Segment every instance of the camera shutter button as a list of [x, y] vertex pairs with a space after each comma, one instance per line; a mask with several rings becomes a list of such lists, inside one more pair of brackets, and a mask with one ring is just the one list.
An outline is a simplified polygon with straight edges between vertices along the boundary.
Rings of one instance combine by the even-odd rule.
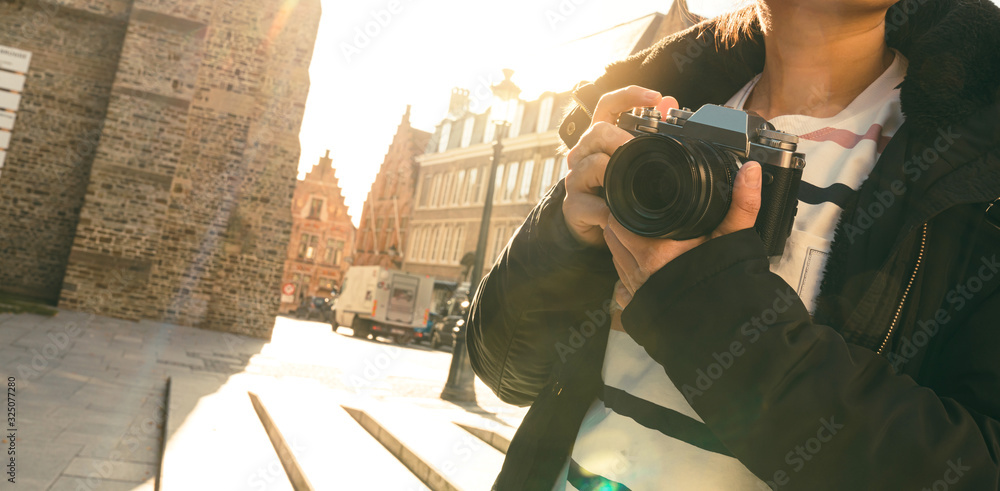
[[759, 142], [760, 144], [769, 146], [773, 148], [788, 150], [795, 150], [799, 138], [795, 135], [775, 130], [765, 129], [760, 129], [758, 134]]

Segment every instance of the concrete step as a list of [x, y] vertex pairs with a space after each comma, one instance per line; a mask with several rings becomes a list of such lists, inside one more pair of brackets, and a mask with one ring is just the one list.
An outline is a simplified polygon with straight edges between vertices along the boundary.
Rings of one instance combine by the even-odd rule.
[[440, 412], [414, 406], [386, 405], [371, 404], [363, 407], [344, 407], [353, 417], [427, 484], [434, 491], [480, 490], [490, 489], [502, 465], [504, 456], [500, 451], [455, 424], [451, 419]]
[[159, 491], [187, 491], [197, 489], [210, 489], [220, 491], [250, 489], [272, 491], [292, 491], [291, 486], [279, 459], [247, 395], [247, 391], [264, 392], [275, 382], [270, 378], [244, 374], [234, 375], [228, 379], [192, 374], [192, 375], [171, 377], [168, 397], [163, 456], [161, 461]]
[[466, 424], [455, 422], [458, 426], [502, 453], [506, 454], [511, 442], [511, 438], [494, 431]]
[[316, 490], [360, 489], [409, 491], [429, 489], [421, 481], [342, 409], [340, 404], [353, 401], [352, 394], [332, 390], [313, 381], [301, 379], [283, 379], [281, 383], [257, 394], [260, 400], [291, 449], [305, 476]]

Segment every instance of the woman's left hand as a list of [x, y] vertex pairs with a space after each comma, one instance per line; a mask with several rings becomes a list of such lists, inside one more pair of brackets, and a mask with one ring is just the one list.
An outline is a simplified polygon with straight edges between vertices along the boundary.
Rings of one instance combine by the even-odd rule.
[[675, 258], [709, 240], [726, 234], [753, 227], [761, 204], [761, 168], [759, 163], [751, 161], [742, 166], [735, 180], [732, 202], [725, 218], [711, 234], [693, 239], [680, 241], [639, 236], [628, 231], [611, 216], [608, 225], [604, 230], [604, 238], [613, 256], [613, 261], [621, 281], [615, 290], [615, 299], [622, 308], [628, 304], [637, 290], [647, 281], [649, 277]]

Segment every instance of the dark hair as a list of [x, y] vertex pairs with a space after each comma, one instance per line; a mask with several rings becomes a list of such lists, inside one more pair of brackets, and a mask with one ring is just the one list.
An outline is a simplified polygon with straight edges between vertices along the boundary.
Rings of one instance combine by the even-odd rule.
[[733, 48], [741, 39], [752, 37], [754, 33], [761, 31], [761, 13], [759, 1], [749, 0], [743, 6], [720, 15], [714, 19], [716, 44], [721, 48]]

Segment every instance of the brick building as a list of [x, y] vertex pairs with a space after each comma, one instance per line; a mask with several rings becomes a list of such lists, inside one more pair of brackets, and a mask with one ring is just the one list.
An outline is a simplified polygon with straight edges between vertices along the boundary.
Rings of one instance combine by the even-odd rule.
[[[684, 1], [677, 0], [668, 14], [651, 14], [561, 46], [557, 53], [539, 53], [545, 70], [580, 77], [566, 82], [565, 92], [545, 92], [536, 99], [520, 101], [514, 119], [503, 142], [503, 153], [497, 170], [493, 208], [490, 221], [484, 268], [486, 272], [507, 241], [541, 197], [568, 172], [565, 156], [560, 152], [558, 129], [565, 108], [572, 100], [569, 88], [584, 77], [600, 73], [608, 63], [626, 57], [650, 46], [663, 37], [694, 24], [698, 19], [689, 12]], [[405, 270], [460, 282], [468, 281], [472, 263], [462, 259], [475, 253], [493, 150], [494, 128], [488, 113], [476, 114], [469, 111], [468, 91], [456, 90], [452, 94], [448, 115], [436, 128], [426, 152], [417, 158], [420, 170], [416, 204], [411, 222], [411, 234], [404, 265]]]
[[415, 158], [424, 152], [431, 134], [414, 128], [410, 124], [410, 107], [408, 106], [365, 202], [357, 236], [355, 265], [377, 265], [394, 269], [401, 269], [409, 235], [408, 223], [412, 213], [414, 196], [416, 189], [416, 178], [419, 167]]
[[0, 184], [0, 289], [55, 302], [66, 308], [130, 319], [148, 319], [269, 338], [278, 307], [283, 261], [292, 224], [290, 206], [299, 154], [298, 134], [309, 84], [308, 70], [320, 14], [319, 0], [280, 2], [265, 0], [14, 0], [0, 3], [0, 44], [33, 53]]
[[296, 186], [291, 208], [293, 224], [285, 262], [282, 284], [295, 284], [295, 292], [291, 295], [282, 297], [281, 312], [294, 311], [303, 298], [314, 296], [330, 298], [333, 291], [339, 291], [355, 239], [355, 230], [328, 152]]

